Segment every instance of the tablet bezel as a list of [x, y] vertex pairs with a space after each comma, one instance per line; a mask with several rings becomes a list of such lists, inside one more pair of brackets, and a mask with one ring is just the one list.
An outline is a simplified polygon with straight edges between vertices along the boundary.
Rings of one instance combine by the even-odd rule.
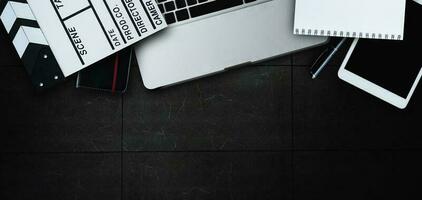
[[374, 96], [395, 106], [401, 109], [406, 108], [415, 90], [422, 75], [422, 65], [417, 77], [414, 82], [411, 89], [406, 98], [404, 98], [380, 86], [349, 71], [345, 68], [359, 40], [360, 39], [355, 39], [352, 44], [342, 64], [338, 73], [339, 78], [346, 82], [347, 82], [361, 89]]

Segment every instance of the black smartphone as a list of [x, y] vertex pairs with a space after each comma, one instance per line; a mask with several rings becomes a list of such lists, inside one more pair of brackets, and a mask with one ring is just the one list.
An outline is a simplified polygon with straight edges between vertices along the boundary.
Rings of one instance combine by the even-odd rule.
[[76, 84], [76, 88], [84, 88], [97, 90], [106, 91], [114, 93], [123, 93], [126, 91], [128, 82], [131, 63], [132, 53], [132, 48], [126, 48], [96, 63], [91, 66], [84, 69], [78, 73]]

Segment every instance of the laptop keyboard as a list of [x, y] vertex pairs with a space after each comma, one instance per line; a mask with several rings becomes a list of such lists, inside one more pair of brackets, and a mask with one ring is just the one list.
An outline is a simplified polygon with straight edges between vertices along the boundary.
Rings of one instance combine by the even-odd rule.
[[223, 10], [235, 7], [244, 5], [250, 3], [258, 1], [256, 0], [156, 0], [158, 4], [160, 10], [164, 15], [167, 24], [173, 24], [177, 22], [180, 22], [209, 14]]

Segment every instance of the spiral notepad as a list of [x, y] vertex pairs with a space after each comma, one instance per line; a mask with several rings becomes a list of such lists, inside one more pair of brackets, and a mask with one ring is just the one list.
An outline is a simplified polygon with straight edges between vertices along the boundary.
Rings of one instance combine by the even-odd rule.
[[396, 40], [403, 40], [405, 9], [406, 0], [296, 0], [295, 11], [294, 30], [294, 34], [303, 35], [330, 36], [361, 38], [383, 39]]

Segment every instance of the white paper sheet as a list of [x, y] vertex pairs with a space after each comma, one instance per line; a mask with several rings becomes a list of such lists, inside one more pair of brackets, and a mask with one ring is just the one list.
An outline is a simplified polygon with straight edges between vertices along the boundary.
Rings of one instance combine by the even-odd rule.
[[394, 39], [403, 40], [405, 10], [406, 0], [296, 0], [294, 28], [294, 34], [306, 35], [335, 36], [361, 38], [388, 39]]

